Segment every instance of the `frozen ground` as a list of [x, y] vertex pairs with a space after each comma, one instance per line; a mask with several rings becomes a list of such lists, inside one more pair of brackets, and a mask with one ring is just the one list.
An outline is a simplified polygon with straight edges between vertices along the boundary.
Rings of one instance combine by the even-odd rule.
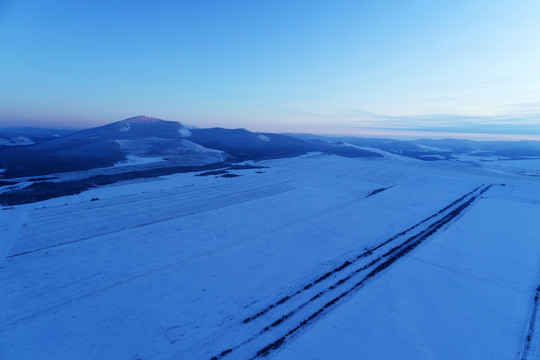
[[119, 162], [115, 163], [113, 167], [122, 167], [131, 165], [144, 164], [159, 162], [162, 162], [166, 160], [162, 157], [142, 157], [134, 155], [126, 155], [126, 160]]
[[242, 176], [233, 178], [179, 174], [156, 179], [113, 185], [71, 196], [0, 210], [0, 359], [248, 359], [268, 357], [286, 359], [537, 359], [539, 337], [534, 297], [540, 281], [540, 178], [530, 174], [538, 169], [534, 163], [498, 162], [473, 165], [459, 162], [428, 162], [392, 157], [381, 159], [352, 159], [314, 154], [305, 157], [261, 162], [269, 168], [235, 171]]

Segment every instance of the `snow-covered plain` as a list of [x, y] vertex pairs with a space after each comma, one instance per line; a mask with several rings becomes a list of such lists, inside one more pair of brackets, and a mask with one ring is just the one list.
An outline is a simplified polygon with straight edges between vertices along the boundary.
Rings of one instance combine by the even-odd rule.
[[353, 159], [317, 154], [302, 157], [259, 162], [269, 168], [233, 171], [243, 176], [232, 178], [178, 174], [156, 179], [112, 185], [71, 196], [0, 210], [0, 359], [247, 359], [267, 357], [289, 359], [538, 359], [539, 326], [533, 327], [535, 289], [540, 283], [540, 179], [532, 174], [536, 165], [530, 161], [526, 172], [516, 170], [515, 162], [473, 164], [447, 161], [427, 162], [405, 158]]

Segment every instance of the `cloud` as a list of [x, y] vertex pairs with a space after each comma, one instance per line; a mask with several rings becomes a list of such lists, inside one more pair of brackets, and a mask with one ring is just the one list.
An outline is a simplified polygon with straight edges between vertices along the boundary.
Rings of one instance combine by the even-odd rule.
[[[334, 125], [343, 129], [374, 129], [398, 131], [433, 132], [491, 134], [526, 135], [540, 135], [540, 112], [517, 115], [479, 116], [470, 116], [446, 114], [433, 114], [396, 116], [380, 114], [362, 110], [343, 109], [338, 112], [333, 113], [318, 113], [297, 111], [296, 113], [319, 118], [332, 119]], [[514, 109], [523, 109], [527, 107], [536, 109], [537, 104], [540, 108], [540, 102], [536, 103], [515, 104]]]
[[[445, 114], [443, 115], [433, 115], [394, 117], [378, 122], [378, 126], [385, 129], [402, 129], [416, 131], [459, 132], [471, 133], [508, 134], [540, 135], [540, 114], [533, 114], [525, 116], [516, 117], [494, 116], [469, 116], [449, 115]], [[363, 126], [361, 120], [358, 125]]]

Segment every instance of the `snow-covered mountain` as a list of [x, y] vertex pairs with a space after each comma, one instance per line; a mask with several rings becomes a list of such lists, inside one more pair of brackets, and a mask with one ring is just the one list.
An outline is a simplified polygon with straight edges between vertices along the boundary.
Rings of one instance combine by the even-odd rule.
[[312, 151], [321, 151], [355, 157], [379, 157], [379, 154], [352, 147], [346, 149], [340, 144], [336, 144], [326, 141], [307, 141], [289, 136], [267, 133], [255, 133], [242, 129], [226, 129], [220, 128], [200, 129], [177, 122], [163, 120], [147, 116], [137, 116], [106, 125], [76, 132], [34, 145], [7, 149], [0, 152], [0, 168], [5, 168], [4, 177], [32, 176], [92, 169], [117, 165], [125, 165], [146, 164], [160, 162], [162, 166], [178, 165], [195, 166], [228, 162], [297, 156]]
[[382, 138], [340, 137], [320, 136], [309, 134], [289, 134], [292, 136], [308, 141], [326, 141], [334, 144], [339, 143], [343, 143], [365, 149], [376, 149], [396, 155], [414, 158], [427, 161], [442, 160], [461, 160], [465, 157], [469, 157], [472, 159], [492, 158], [519, 159], [540, 158], [540, 141], [478, 141], [463, 139], [427, 139], [401, 140]]
[[134, 159], [141, 158], [151, 158], [159, 161], [166, 157], [169, 162], [179, 161], [185, 164], [204, 164], [222, 162], [228, 156], [220, 151], [202, 147], [186, 139], [190, 134], [190, 127], [177, 122], [167, 121], [145, 116], [137, 116], [103, 126], [80, 131], [35, 145], [0, 151], [0, 166], [6, 169], [4, 176], [30, 176], [111, 166], [129, 160], [135, 163]]
[[197, 164], [204, 164], [224, 161], [228, 156], [222, 152], [200, 146], [187, 139], [191, 134], [193, 127], [172, 121], [167, 121], [146, 116], [137, 116], [103, 126], [78, 132], [70, 136], [43, 144], [40, 148], [52, 151], [56, 155], [94, 157], [106, 150], [110, 157], [110, 161], [120, 161], [128, 156], [151, 157], [166, 157], [170, 162], [175, 160]]
[[251, 132], [245, 129], [198, 128], [174, 121], [168, 121], [146, 116], [137, 116], [106, 125], [71, 133], [52, 132], [44, 130], [0, 132], [0, 169], [4, 178], [23, 177], [122, 166], [124, 171], [133, 170], [133, 165], [140, 169], [171, 166], [194, 166], [300, 156], [312, 151], [349, 157], [407, 157], [427, 161], [449, 160], [454, 161], [491, 161], [495, 159], [527, 159], [540, 157], [540, 142], [528, 141], [479, 141], [448, 139], [435, 140], [421, 139], [408, 141], [388, 139], [349, 137], [330, 137], [296, 134], [280, 134]]

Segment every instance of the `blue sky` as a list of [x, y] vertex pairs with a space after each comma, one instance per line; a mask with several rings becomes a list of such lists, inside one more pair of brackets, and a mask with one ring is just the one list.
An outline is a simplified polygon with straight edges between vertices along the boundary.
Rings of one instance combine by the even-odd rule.
[[404, 133], [491, 134], [495, 136], [540, 136], [540, 46], [540, 2], [535, 0], [455, 1], [294, 1], [224, 1], [218, 0], [168, 1], [120, 1], [0, 0], [0, 126], [55, 126], [80, 128], [102, 124], [141, 114], [201, 126], [244, 127], [251, 130], [355, 134]]

